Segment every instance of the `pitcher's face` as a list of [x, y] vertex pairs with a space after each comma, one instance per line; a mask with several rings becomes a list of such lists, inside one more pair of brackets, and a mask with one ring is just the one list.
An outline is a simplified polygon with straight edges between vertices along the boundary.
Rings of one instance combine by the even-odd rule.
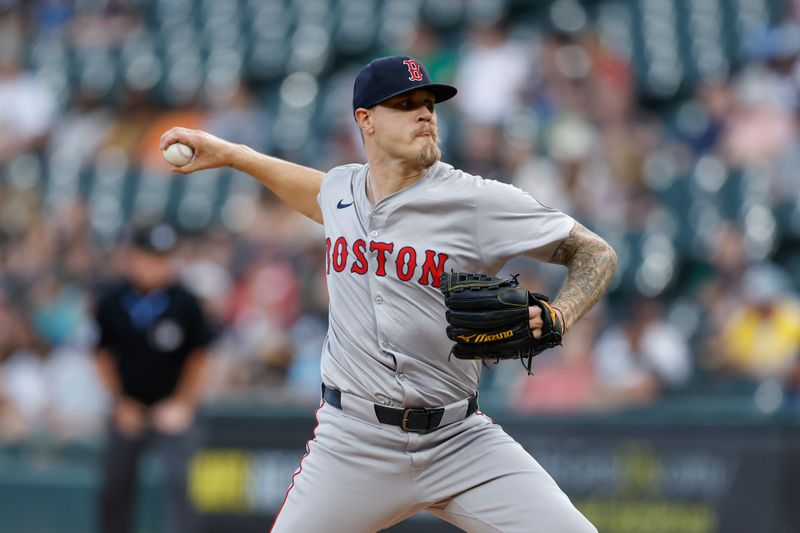
[[377, 105], [371, 109], [372, 138], [377, 146], [388, 155], [394, 158], [416, 163], [425, 168], [429, 168], [442, 157], [438, 144], [437, 118], [435, 111], [435, 94], [424, 89], [420, 89], [393, 97]]

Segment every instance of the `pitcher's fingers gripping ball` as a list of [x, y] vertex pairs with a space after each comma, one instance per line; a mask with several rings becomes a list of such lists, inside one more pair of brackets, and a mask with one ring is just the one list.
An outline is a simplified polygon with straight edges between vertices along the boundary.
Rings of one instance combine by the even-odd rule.
[[194, 152], [192, 148], [179, 142], [177, 142], [170, 145], [162, 151], [162, 155], [167, 162], [176, 167], [180, 167], [189, 163], [192, 159], [194, 155]]
[[171, 164], [173, 173], [188, 174], [201, 170], [229, 165], [231, 153], [236, 149], [234, 144], [202, 131], [179, 127], [174, 127], [163, 134], [160, 141], [160, 147], [165, 160]]
[[[492, 359], [496, 361], [508, 359], [520, 359], [526, 370], [531, 373], [532, 358], [546, 349], [560, 345], [564, 331], [556, 308], [552, 307], [547, 296], [530, 292], [520, 286], [515, 278], [506, 279], [480, 274], [450, 272], [442, 274], [440, 288], [445, 297], [448, 337], [455, 342], [450, 353], [460, 359]], [[541, 335], [536, 338], [530, 326], [529, 306], [538, 306], [541, 310]]]

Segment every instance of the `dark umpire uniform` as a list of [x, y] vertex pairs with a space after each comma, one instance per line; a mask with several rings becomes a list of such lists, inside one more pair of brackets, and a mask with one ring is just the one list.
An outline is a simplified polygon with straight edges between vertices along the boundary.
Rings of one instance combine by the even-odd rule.
[[162, 462], [166, 493], [163, 532], [174, 533], [196, 531], [187, 494], [188, 463], [197, 441], [197, 430], [194, 417], [206, 363], [205, 347], [212, 341], [212, 332], [196, 298], [177, 282], [170, 255], [176, 241], [175, 233], [168, 225], [137, 229], [126, 251], [126, 277], [101, 297], [96, 308], [96, 318], [99, 329], [96, 358], [101, 376], [114, 399], [103, 463], [103, 477], [100, 502], [100, 529], [105, 533], [125, 533], [131, 531], [139, 460], [145, 451], [152, 450]]

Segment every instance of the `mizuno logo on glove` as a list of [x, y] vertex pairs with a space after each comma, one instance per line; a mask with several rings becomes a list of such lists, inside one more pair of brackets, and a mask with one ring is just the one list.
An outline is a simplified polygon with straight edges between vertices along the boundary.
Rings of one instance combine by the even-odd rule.
[[468, 335], [459, 335], [458, 339], [462, 340], [467, 343], [483, 343], [512, 338], [514, 334], [512, 329], [493, 334], [487, 334], [483, 333]]

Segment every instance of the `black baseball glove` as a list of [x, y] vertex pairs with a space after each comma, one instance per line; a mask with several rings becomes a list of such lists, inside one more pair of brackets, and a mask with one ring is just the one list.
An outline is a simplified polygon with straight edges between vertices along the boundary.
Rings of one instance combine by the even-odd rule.
[[[448, 337], [455, 342], [450, 353], [460, 359], [493, 359], [497, 361], [507, 359], [520, 359], [530, 375], [533, 357], [547, 349], [562, 344], [563, 326], [558, 314], [545, 295], [530, 292], [519, 286], [516, 277], [505, 279], [479, 274], [449, 272], [442, 274], [440, 288], [445, 297]], [[543, 323], [541, 336], [535, 339], [529, 325], [528, 308], [533, 305], [540, 307]]]

